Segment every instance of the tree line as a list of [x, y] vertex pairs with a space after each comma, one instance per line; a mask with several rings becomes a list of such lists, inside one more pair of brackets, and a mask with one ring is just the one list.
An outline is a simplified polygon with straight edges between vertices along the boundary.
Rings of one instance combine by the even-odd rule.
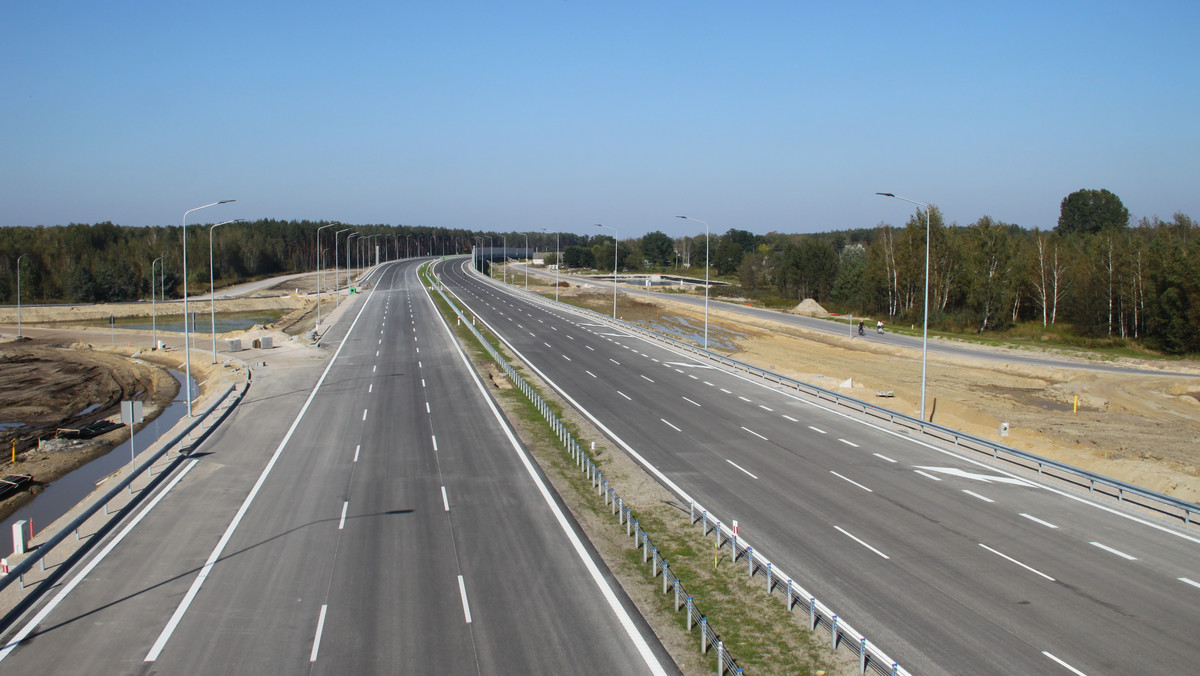
[[[707, 249], [713, 273], [739, 285], [720, 291], [782, 304], [812, 298], [836, 311], [883, 318], [890, 322], [919, 323], [924, 307], [926, 219], [929, 223], [929, 301], [931, 326], [982, 333], [1000, 331], [1022, 323], [1036, 323], [1068, 335], [1131, 341], [1168, 354], [1200, 354], [1200, 233], [1191, 217], [1177, 213], [1170, 221], [1143, 217], [1135, 225], [1118, 197], [1107, 190], [1080, 190], [1062, 199], [1059, 222], [1053, 230], [1027, 229], [985, 216], [968, 225], [946, 224], [937, 206], [915, 212], [901, 228], [882, 223], [876, 227], [812, 234], [754, 233], [734, 228], [720, 235], [672, 237], [660, 231], [625, 240], [564, 232], [502, 233], [401, 225], [337, 226], [323, 229], [318, 253], [317, 230], [326, 222], [262, 220], [223, 225], [214, 235], [213, 260], [218, 286], [294, 272], [322, 268], [346, 266], [347, 233], [334, 234], [346, 228], [358, 236], [350, 241], [352, 266], [360, 265], [360, 240], [370, 237], [385, 259], [415, 255], [468, 253], [472, 246], [522, 248], [559, 253], [563, 267], [608, 270], [616, 256], [619, 269], [657, 271], [704, 269]], [[149, 298], [152, 281], [158, 297], [178, 298], [182, 291], [182, 243], [179, 226], [133, 227], [103, 224], [0, 228], [0, 300], [9, 305], [16, 303], [16, 262], [20, 254], [22, 303], [115, 302]], [[208, 290], [208, 225], [188, 226], [189, 293]]]

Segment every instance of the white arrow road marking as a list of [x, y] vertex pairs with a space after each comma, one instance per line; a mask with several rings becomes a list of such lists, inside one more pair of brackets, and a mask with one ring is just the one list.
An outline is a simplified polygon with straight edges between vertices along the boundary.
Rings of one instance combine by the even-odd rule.
[[1033, 484], [1015, 477], [982, 474], [970, 472], [957, 468], [947, 467], [917, 466], [917, 469], [924, 470], [981, 481], [985, 483], [1003, 483], [1029, 487], [1033, 487]]

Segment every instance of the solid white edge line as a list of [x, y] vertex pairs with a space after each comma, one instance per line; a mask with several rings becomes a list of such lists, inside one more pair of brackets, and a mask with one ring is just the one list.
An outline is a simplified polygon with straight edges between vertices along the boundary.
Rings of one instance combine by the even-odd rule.
[[93, 558], [79, 571], [77, 575], [22, 628], [11, 640], [0, 649], [0, 661], [7, 657], [65, 598], [97, 566], [170, 491], [198, 463], [199, 459], [194, 459], [151, 500], [139, 514], [135, 517]]
[[997, 555], [1050, 581], [1056, 581], [1054, 578], [1031, 567], [980, 542], [979, 546]]
[[1095, 541], [1091, 541], [1090, 544], [1104, 550], [1130, 561], [1134, 561], [1138, 558], [1103, 544]]
[[322, 604], [320, 611], [312, 648], [310, 655], [310, 663], [315, 662], [317, 658], [327, 610], [327, 604]]
[[1047, 651], [1042, 651], [1042, 654], [1049, 658], [1078, 676], [1086, 676], [1086, 674], [1057, 657]]
[[[574, 530], [536, 470], [474, 369], [473, 365], [456, 340], [452, 340], [454, 347], [472, 379], [510, 443], [532, 480], [591, 577], [649, 669], [653, 674], [665, 676], [667, 672], [655, 655], [649, 644], [636, 626], [633, 619], [625, 608]], [[445, 319], [439, 312], [438, 316], [447, 334], [453, 339], [454, 335]], [[426, 298], [432, 306], [432, 297], [426, 291]]]
[[464, 578], [462, 575], [458, 575], [458, 584], [464, 613], [465, 621], [468, 624], [472, 623], [472, 618], [471, 616]]
[[835, 526], [835, 529], [841, 532], [863, 546], [885, 559], [889, 559], [891, 558], [876, 548], [867, 543], [839, 526]]
[[[288, 430], [237, 512], [168, 622], [143, 661], [154, 662], [161, 652], [225, 548], [296, 430], [348, 340], [343, 339]], [[374, 288], [363, 304], [347, 332], [347, 337], [351, 334], [369, 303], [375, 292]]]
[[442, 485], [441, 490], [444, 507], [444, 511], [449, 512], [448, 497], [446, 487]]

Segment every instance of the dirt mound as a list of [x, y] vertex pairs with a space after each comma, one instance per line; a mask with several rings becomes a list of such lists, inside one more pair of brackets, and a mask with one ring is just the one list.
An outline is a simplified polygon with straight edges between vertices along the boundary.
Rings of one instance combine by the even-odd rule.
[[830, 315], [818, 302], [811, 298], [806, 298], [790, 311], [794, 314], [815, 317], [823, 317]]

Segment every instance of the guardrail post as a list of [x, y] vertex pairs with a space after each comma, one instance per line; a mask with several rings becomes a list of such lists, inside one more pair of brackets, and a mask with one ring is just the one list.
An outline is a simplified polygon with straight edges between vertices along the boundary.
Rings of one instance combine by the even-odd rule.
[[703, 510], [702, 513], [702, 534], [701, 532], [702, 537], [706, 536], [708, 531], [707, 520], [707, 510]]
[[724, 658], [724, 652], [723, 641], [718, 640], [717, 645], [717, 676], [721, 676], [725, 673]]
[[768, 561], [766, 569], [766, 590], [769, 595], [773, 590], [773, 578], [772, 580], [773, 564]]
[[696, 522], [695, 513], [695, 505], [694, 501], [689, 501], [689, 514], [690, 524], [694, 524]]
[[625, 515], [624, 511], [623, 498], [618, 496], [616, 500], [618, 506], [617, 507], [618, 515], [619, 519], [618, 523], [621, 524], [625, 521]]
[[663, 592], [664, 594], [668, 591], [669, 587], [670, 578], [669, 573], [669, 566], [667, 561], [663, 560], [662, 563], [661, 571], [663, 578]]
[[681, 595], [679, 582], [678, 578], [674, 578], [674, 582], [673, 585], [674, 589], [674, 593], [673, 612], [677, 612], [681, 605]]
[[864, 675], [866, 671], [867, 661], [866, 638], [860, 638], [860, 652], [859, 673]]
[[700, 621], [700, 632], [701, 650], [702, 654], [706, 654], [708, 647], [707, 624], [706, 616], [701, 616]]
[[717, 545], [719, 549], [720, 544], [721, 534], [721, 522], [717, 520], [715, 530]]
[[810, 597], [809, 612], [809, 630], [812, 631], [816, 630], [817, 620], [815, 605], [815, 597]]
[[831, 620], [831, 646], [832, 650], [836, 651], [838, 642], [838, 628], [837, 630], [838, 616], [833, 613]]
[[790, 579], [787, 580], [786, 599], [786, 606], [788, 613], [794, 608], [792, 591], [793, 581]]
[[753, 547], [747, 547], [746, 552], [748, 563], [748, 575], [752, 578], [754, 574], [754, 552]]
[[694, 607], [692, 598], [689, 594], [686, 599], [686, 612], [687, 616], [686, 620], [687, 630], [689, 633], [693, 625], [693, 613]]
[[[638, 537], [637, 533], [639, 527], [637, 519], [632, 519], [632, 535], [635, 542], [635, 549], [638, 545]], [[627, 533], [629, 530], [627, 527]]]

